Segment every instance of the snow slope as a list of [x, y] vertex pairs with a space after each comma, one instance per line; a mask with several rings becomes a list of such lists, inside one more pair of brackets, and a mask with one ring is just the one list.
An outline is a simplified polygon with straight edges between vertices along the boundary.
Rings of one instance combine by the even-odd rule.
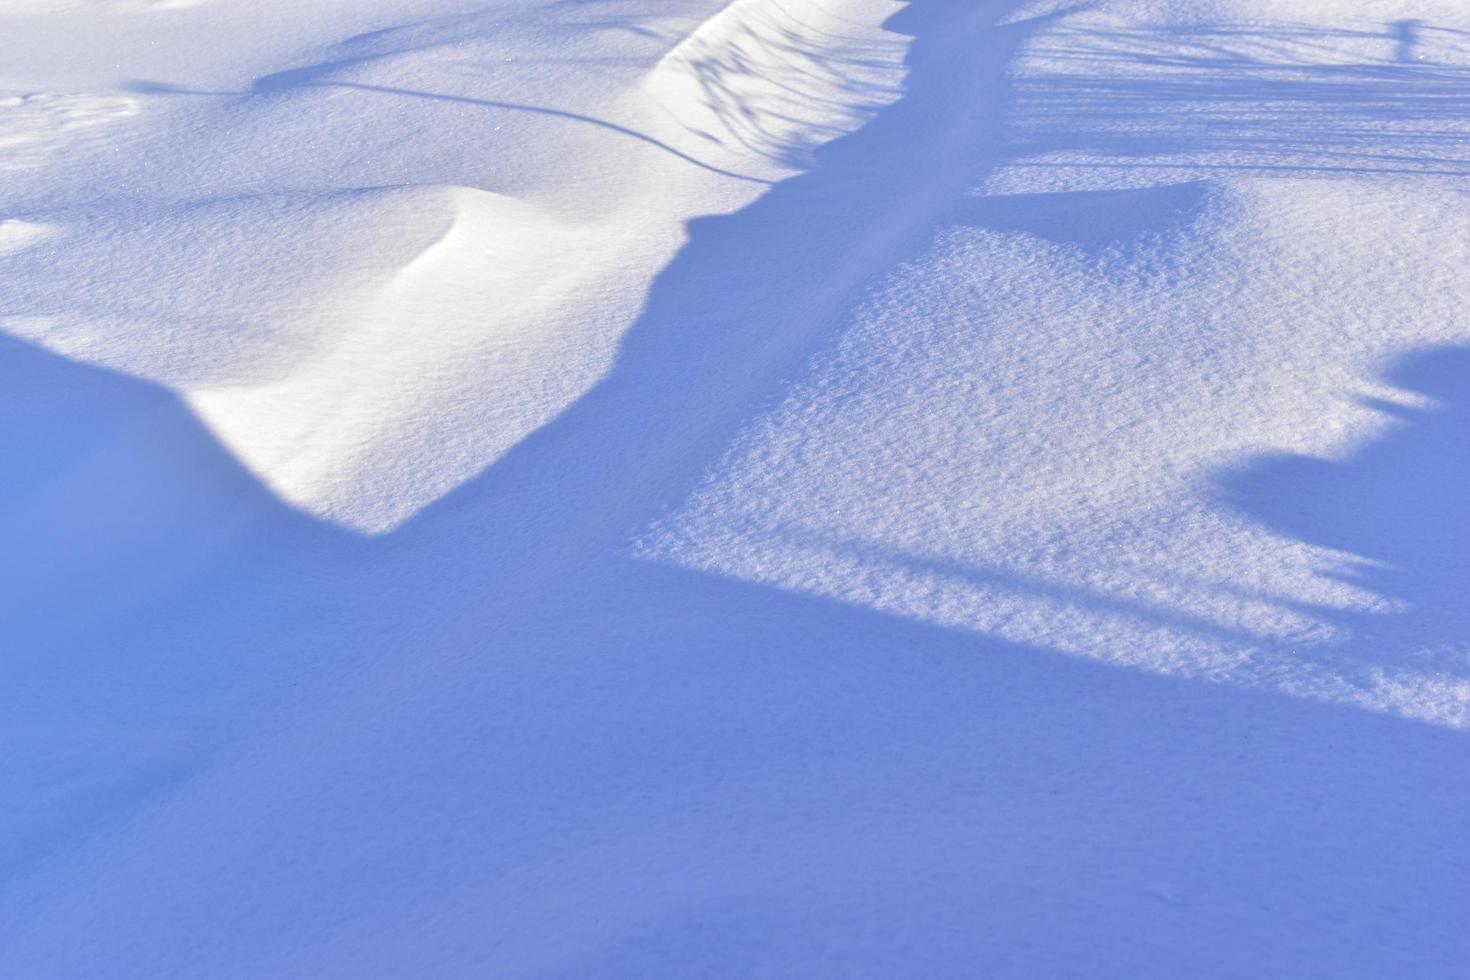
[[20, 977], [731, 976], [1458, 976], [1470, 951], [1470, 755], [1470, 442], [1470, 16], [1451, 0], [980, 2], [973, 0], [362, 0], [163, 3], [27, 0], [0, 11], [0, 738], [0, 975]]

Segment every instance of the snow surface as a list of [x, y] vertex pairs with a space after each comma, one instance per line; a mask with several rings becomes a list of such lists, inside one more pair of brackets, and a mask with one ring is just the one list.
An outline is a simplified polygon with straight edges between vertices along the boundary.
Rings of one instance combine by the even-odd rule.
[[1457, 977], [1470, 954], [1470, 11], [1461, 0], [1015, 0], [7, 0], [0, 9], [0, 970], [4, 978], [521, 977]]

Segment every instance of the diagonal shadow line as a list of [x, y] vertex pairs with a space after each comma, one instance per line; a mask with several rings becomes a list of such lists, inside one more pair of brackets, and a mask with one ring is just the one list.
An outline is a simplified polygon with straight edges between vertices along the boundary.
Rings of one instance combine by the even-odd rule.
[[988, 591], [996, 590], [1052, 602], [1061, 607], [1078, 609], [1095, 615], [1117, 617], [1212, 640], [1229, 648], [1246, 649], [1267, 643], [1270, 638], [1245, 629], [1227, 627], [1207, 618], [1121, 594], [1111, 594], [1079, 583], [1051, 580], [994, 565], [919, 554], [872, 540], [855, 539], [837, 540], [789, 529], [779, 532], [780, 537], [796, 547], [811, 548], [854, 559], [870, 567], [874, 565], [917, 575], [928, 575]]
[[238, 96], [251, 97], [278, 93], [291, 88], [337, 88], [468, 105], [547, 116], [588, 124], [652, 146], [705, 171], [744, 182], [773, 186], [774, 181], [729, 170], [706, 162], [652, 136], [596, 117], [570, 111], [507, 101], [491, 100], [344, 81], [304, 81], [292, 86], [268, 82], [280, 76], [269, 76], [259, 81], [248, 91], [211, 91], [188, 89], [149, 80], [135, 80], [124, 87], [137, 93], [223, 97]]
[[355, 89], [378, 93], [474, 105], [483, 107], [531, 113], [586, 123], [653, 146], [703, 170], [737, 180], [769, 186], [776, 183], [770, 180], [728, 170], [705, 162], [658, 139], [608, 121], [574, 112], [518, 103], [432, 93], [352, 82], [328, 82], [324, 83], [311, 83], [311, 87], [325, 88], [329, 87]]
[[1236, 173], [1269, 172], [1334, 174], [1338, 173], [1404, 175], [1424, 177], [1470, 177], [1470, 171], [1436, 170], [1378, 167], [1334, 167], [1322, 165], [1245, 163], [1241, 164], [1204, 163], [1191, 160], [1175, 162], [1145, 162], [1121, 159], [1043, 161], [1031, 159], [1018, 161], [1010, 165], [1018, 169], [1113, 170], [1213, 171]]

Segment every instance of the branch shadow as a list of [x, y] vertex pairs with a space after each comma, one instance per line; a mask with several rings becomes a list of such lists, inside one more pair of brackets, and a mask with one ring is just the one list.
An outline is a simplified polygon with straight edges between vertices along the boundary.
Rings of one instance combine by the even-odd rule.
[[[1382, 33], [1294, 24], [1179, 26], [1127, 30], [1080, 26], [1053, 30], [1030, 54], [1037, 67], [1017, 74], [1010, 120], [1014, 151], [1031, 166], [1146, 168], [1175, 166], [1230, 171], [1318, 174], [1405, 174], [1463, 176], [1470, 174], [1470, 48], [1461, 32], [1412, 20], [1388, 23]], [[1343, 62], [1344, 51], [1358, 53], [1360, 60]]]
[[646, 133], [586, 114], [549, 107], [337, 80], [327, 80], [331, 73], [362, 62], [363, 58], [346, 61], [327, 63], [275, 73], [257, 80], [249, 91], [227, 92], [193, 90], [151, 80], [134, 80], [125, 85], [125, 90], [141, 94], [221, 97], [270, 95], [308, 88], [350, 90], [442, 102], [464, 104], [490, 109], [525, 113], [575, 122], [602, 129], [656, 148], [702, 170], [745, 182], [769, 184], [765, 179], [728, 170], [706, 162]]

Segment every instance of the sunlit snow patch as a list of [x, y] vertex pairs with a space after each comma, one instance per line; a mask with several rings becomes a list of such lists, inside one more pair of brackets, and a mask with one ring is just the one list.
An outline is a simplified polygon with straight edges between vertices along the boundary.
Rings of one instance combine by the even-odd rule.
[[[1461, 294], [1470, 244], [1456, 218], [1457, 193], [1421, 191], [1422, 210], [1405, 214], [1401, 189], [1346, 181], [1256, 179], [1214, 188], [1187, 229], [1099, 248], [1091, 237], [1107, 206], [1121, 228], [1138, 209], [1190, 200], [1163, 187], [1150, 196], [1054, 193], [1031, 200], [1032, 231], [997, 209], [963, 212], [980, 226], [952, 229], [866, 303], [837, 348], [823, 355], [777, 410], [751, 424], [681, 508], [642, 539], [645, 557], [1119, 666], [1293, 694], [1460, 728], [1470, 727], [1470, 578], [1464, 423], [1470, 392], [1470, 323]], [[1411, 350], [1429, 365], [1404, 378], [1395, 365]], [[1079, 230], [1059, 235], [1068, 207]]]
[[[570, 226], [525, 202], [465, 187], [414, 191], [414, 206], [441, 224], [440, 235], [355, 306], [359, 311], [322, 352], [282, 378], [262, 384], [206, 388], [189, 391], [188, 402], [229, 447], [281, 497], [312, 513], [367, 532], [386, 531], [477, 472], [554, 414], [600, 376], [576, 370], [586, 359], [560, 355], [588, 342], [578, 331], [584, 320], [567, 312], [566, 299], [590, 284], [615, 256], [615, 230]], [[610, 348], [591, 361], [603, 369], [612, 355]]]

